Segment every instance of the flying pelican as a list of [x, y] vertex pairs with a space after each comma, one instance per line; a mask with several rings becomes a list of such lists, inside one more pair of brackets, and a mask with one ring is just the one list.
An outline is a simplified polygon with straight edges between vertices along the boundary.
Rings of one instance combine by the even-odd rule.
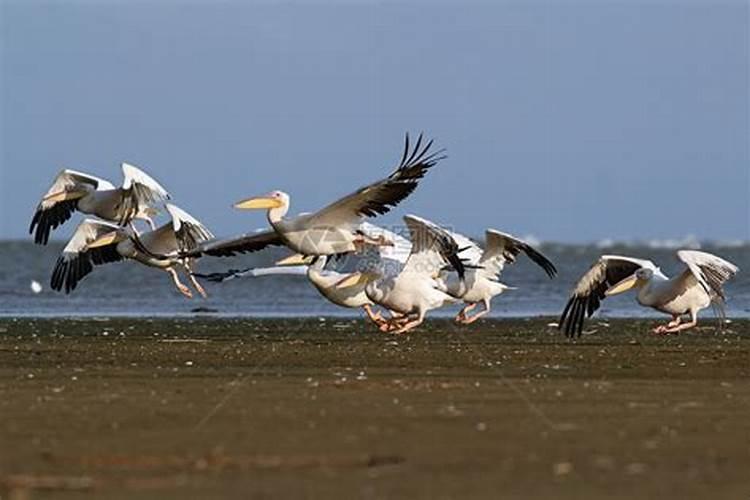
[[439, 276], [441, 271], [447, 266], [452, 266], [462, 280], [465, 272], [463, 263], [458, 254], [460, 250], [457, 243], [448, 232], [431, 222], [413, 215], [406, 215], [404, 220], [409, 230], [411, 242], [411, 249], [401, 271], [377, 269], [358, 273], [339, 283], [340, 287], [356, 286], [362, 281], [366, 282], [365, 291], [368, 297], [377, 304], [398, 315], [382, 324], [380, 328], [383, 332], [402, 333], [409, 331], [422, 323], [428, 311], [458, 301], [446, 292]]
[[[385, 321], [380, 313], [373, 310], [374, 303], [367, 296], [365, 291], [366, 281], [347, 287], [339, 287], [338, 284], [356, 273], [346, 273], [325, 269], [332, 256], [304, 256], [300, 254], [294, 254], [279, 261], [274, 267], [260, 268], [250, 268], [210, 274], [193, 274], [197, 277], [209, 279], [210, 281], [221, 282], [240, 277], [249, 276], [253, 277], [271, 275], [304, 274], [318, 292], [332, 303], [345, 308], [362, 308], [368, 318], [380, 326]], [[378, 255], [374, 263], [366, 256], [361, 262], [366, 266], [383, 266], [403, 264], [412, 244], [406, 239], [379, 226], [363, 222], [358, 229], [371, 238], [383, 237], [394, 243], [392, 246], [377, 246]]]
[[444, 158], [442, 150], [429, 153], [433, 140], [424, 144], [421, 134], [412, 150], [407, 133], [402, 160], [393, 173], [384, 179], [361, 188], [314, 213], [309, 213], [290, 218], [285, 218], [290, 206], [290, 196], [284, 192], [276, 191], [236, 203], [235, 207], [239, 209], [268, 209], [267, 216], [273, 230], [249, 234], [217, 242], [202, 249], [202, 253], [221, 256], [260, 250], [270, 245], [285, 245], [300, 255], [330, 255], [362, 250], [365, 245], [377, 246], [390, 244], [382, 238], [372, 239], [358, 229], [363, 218], [386, 213], [413, 192], [428, 170]]
[[29, 234], [34, 234], [35, 244], [47, 244], [51, 231], [66, 222], [76, 210], [124, 226], [134, 219], [144, 220], [154, 229], [152, 218], [158, 212], [149, 206], [153, 203], [170, 199], [168, 192], [154, 179], [133, 165], [122, 163], [122, 170], [124, 179], [121, 188], [115, 188], [109, 181], [87, 174], [67, 169], [61, 171], [43, 197], [38, 206], [30, 225]]
[[190, 289], [180, 282], [176, 269], [178, 265], [184, 269], [195, 289], [205, 298], [207, 294], [191, 274], [192, 259], [182, 257], [181, 252], [194, 248], [201, 242], [209, 239], [213, 236], [204, 225], [177, 206], [167, 203], [166, 208], [171, 217], [171, 221], [154, 230], [139, 235], [133, 226], [122, 227], [111, 223], [90, 219], [86, 219], [80, 223], [75, 232], [58, 259], [51, 278], [51, 288], [60, 292], [64, 287], [66, 293], [70, 293], [85, 276], [92, 272], [94, 266], [127, 259], [131, 259], [151, 267], [162, 269], [171, 275], [177, 289], [185, 296], [192, 297]]
[[[458, 233], [448, 231], [461, 249], [460, 254], [466, 267], [466, 277], [464, 281], [460, 281], [452, 274], [445, 273], [444, 280], [447, 292], [454, 297], [462, 300], [467, 304], [454, 319], [458, 322], [468, 325], [490, 312], [490, 301], [495, 296], [510, 288], [498, 280], [506, 264], [512, 264], [522, 251], [552, 278], [556, 275], [557, 271], [554, 265], [543, 255], [527, 243], [511, 235], [489, 228], [485, 234], [486, 241], [484, 250], [472, 240]], [[484, 309], [470, 317], [469, 312], [479, 304], [483, 304]]]
[[[725, 296], [721, 286], [738, 272], [738, 267], [710, 253], [690, 250], [679, 250], [676, 257], [686, 265], [685, 271], [670, 279], [651, 261], [629, 257], [606, 255], [601, 257], [579, 280], [560, 318], [559, 327], [568, 336], [581, 336], [585, 316], [591, 317], [605, 297], [621, 293], [633, 288], [638, 289], [637, 300], [640, 304], [671, 315], [673, 320], [654, 329], [654, 333], [675, 333], [696, 326], [698, 312], [713, 304], [717, 306], [722, 316]], [[684, 315], [690, 315], [690, 322], [681, 323]]]

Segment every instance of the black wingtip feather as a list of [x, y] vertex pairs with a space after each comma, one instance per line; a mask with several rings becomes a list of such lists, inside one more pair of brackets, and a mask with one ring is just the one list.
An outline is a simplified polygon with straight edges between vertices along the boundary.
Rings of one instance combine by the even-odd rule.
[[34, 234], [34, 244], [46, 245], [48, 243], [51, 231], [64, 223], [71, 218], [72, 214], [77, 208], [78, 199], [68, 200], [55, 203], [52, 207], [45, 209], [40, 205], [37, 209], [33, 217], [29, 227], [29, 234]]

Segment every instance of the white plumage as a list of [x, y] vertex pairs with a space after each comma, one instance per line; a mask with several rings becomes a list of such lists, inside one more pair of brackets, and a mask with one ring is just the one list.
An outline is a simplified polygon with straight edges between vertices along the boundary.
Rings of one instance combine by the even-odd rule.
[[273, 231], [243, 236], [225, 241], [206, 252], [212, 255], [226, 255], [230, 252], [247, 252], [259, 250], [269, 245], [285, 245], [297, 253], [304, 255], [333, 255], [361, 250], [366, 246], [377, 246], [390, 243], [381, 239], [372, 239], [358, 229], [364, 218], [385, 214], [412, 193], [426, 173], [443, 158], [441, 151], [431, 152], [432, 140], [423, 145], [421, 134], [414, 147], [410, 148], [408, 134], [403, 155], [398, 167], [386, 178], [368, 185], [328, 205], [317, 212], [286, 218], [290, 205], [290, 196], [282, 191], [273, 191], [265, 195], [248, 199], [234, 204], [238, 209], [268, 209], [267, 216]]
[[[676, 257], [686, 265], [685, 271], [671, 278], [667, 277], [652, 261], [629, 257], [610, 255], [602, 256], [579, 280], [560, 318], [559, 326], [568, 336], [581, 335], [585, 317], [590, 317], [599, 307], [602, 300], [607, 296], [624, 292], [632, 288], [637, 288], [637, 300], [639, 304], [672, 315], [672, 321], [654, 329], [654, 333], [675, 333], [697, 325], [698, 312], [714, 304], [723, 315], [724, 294], [722, 285], [739, 271], [734, 264], [710, 253], [692, 250], [679, 250]], [[686, 314], [691, 318], [686, 324], [681, 321]]]
[[422, 323], [428, 311], [456, 301], [456, 299], [444, 291], [439, 277], [442, 270], [448, 266], [452, 266], [462, 280], [465, 267], [458, 256], [459, 248], [449, 233], [428, 220], [412, 215], [408, 215], [404, 217], [411, 238], [411, 250], [401, 270], [397, 271], [382, 268], [370, 270], [362, 274], [367, 282], [365, 289], [368, 297], [375, 303], [395, 313], [394, 317], [381, 325], [381, 330], [396, 333], [403, 333], [412, 329]]
[[122, 187], [117, 188], [108, 181], [91, 175], [67, 169], [63, 170], [58, 174], [38, 205], [29, 228], [29, 233], [34, 235], [34, 242], [40, 244], [47, 244], [51, 232], [69, 219], [75, 211], [95, 216], [106, 221], [124, 225], [135, 219], [145, 220], [154, 229], [152, 218], [158, 211], [153, 207], [154, 203], [161, 202], [169, 199], [170, 195], [158, 182], [137, 167], [122, 163], [123, 181]]
[[51, 278], [51, 289], [69, 293], [75, 289], [80, 281], [93, 271], [94, 266], [129, 259], [151, 267], [159, 268], [169, 273], [179, 291], [189, 297], [193, 296], [189, 288], [181, 283], [176, 271], [178, 266], [184, 269], [196, 290], [205, 297], [205, 292], [192, 275], [192, 259], [182, 257], [181, 250], [185, 248], [193, 248], [212, 236], [209, 230], [201, 223], [181, 209], [171, 204], [166, 204], [172, 220], [156, 229], [140, 234], [132, 227], [124, 227], [102, 221], [87, 219], [81, 222], [58, 259]]
[[[450, 233], [461, 249], [459, 255], [467, 267], [465, 280], [459, 281], [452, 273], [445, 273], [443, 279], [447, 292], [454, 297], [463, 301], [467, 305], [456, 315], [456, 321], [468, 325], [490, 312], [492, 298], [511, 288], [500, 282], [499, 278], [506, 265], [515, 262], [516, 257], [522, 252], [538, 265], [552, 278], [557, 272], [554, 265], [543, 255], [527, 243], [511, 235], [489, 228], [485, 234], [485, 249], [483, 250], [477, 243], [463, 235], [454, 232]], [[483, 310], [473, 315], [468, 314], [481, 302]]]

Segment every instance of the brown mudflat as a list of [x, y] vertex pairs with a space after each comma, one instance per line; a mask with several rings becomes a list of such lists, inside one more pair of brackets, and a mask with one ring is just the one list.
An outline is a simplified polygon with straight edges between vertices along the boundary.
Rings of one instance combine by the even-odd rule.
[[383, 336], [359, 320], [264, 320], [202, 319], [0, 320], [0, 497], [5, 498], [594, 498], [750, 498], [750, 321], [736, 321], [719, 332], [714, 321], [678, 336], [658, 337], [648, 333], [654, 322], [622, 320], [589, 325], [598, 331], [576, 342], [566, 341], [545, 319], [486, 321], [461, 329], [446, 321], [434, 321], [408, 336]]

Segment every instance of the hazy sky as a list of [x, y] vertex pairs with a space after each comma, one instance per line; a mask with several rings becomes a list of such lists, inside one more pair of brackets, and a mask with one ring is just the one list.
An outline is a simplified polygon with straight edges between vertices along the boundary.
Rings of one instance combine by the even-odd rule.
[[[0, 161], [0, 238], [24, 238], [36, 203], [61, 167], [75, 168], [121, 182], [119, 163], [126, 160], [147, 169], [174, 194], [176, 202], [223, 236], [266, 225], [264, 214], [233, 211], [232, 201], [278, 188], [292, 194], [292, 212], [309, 211], [388, 173], [400, 157], [404, 131], [426, 131], [450, 156], [430, 173], [416, 193], [381, 222], [394, 222], [406, 213], [416, 213], [476, 235], [488, 226], [557, 241], [669, 238], [693, 234], [701, 238], [750, 239], [749, 13], [747, 1], [577, 2], [351, 2], [38, 2], [2, 0], [2, 155]], [[70, 222], [56, 237], [67, 238], [76, 225]]]

